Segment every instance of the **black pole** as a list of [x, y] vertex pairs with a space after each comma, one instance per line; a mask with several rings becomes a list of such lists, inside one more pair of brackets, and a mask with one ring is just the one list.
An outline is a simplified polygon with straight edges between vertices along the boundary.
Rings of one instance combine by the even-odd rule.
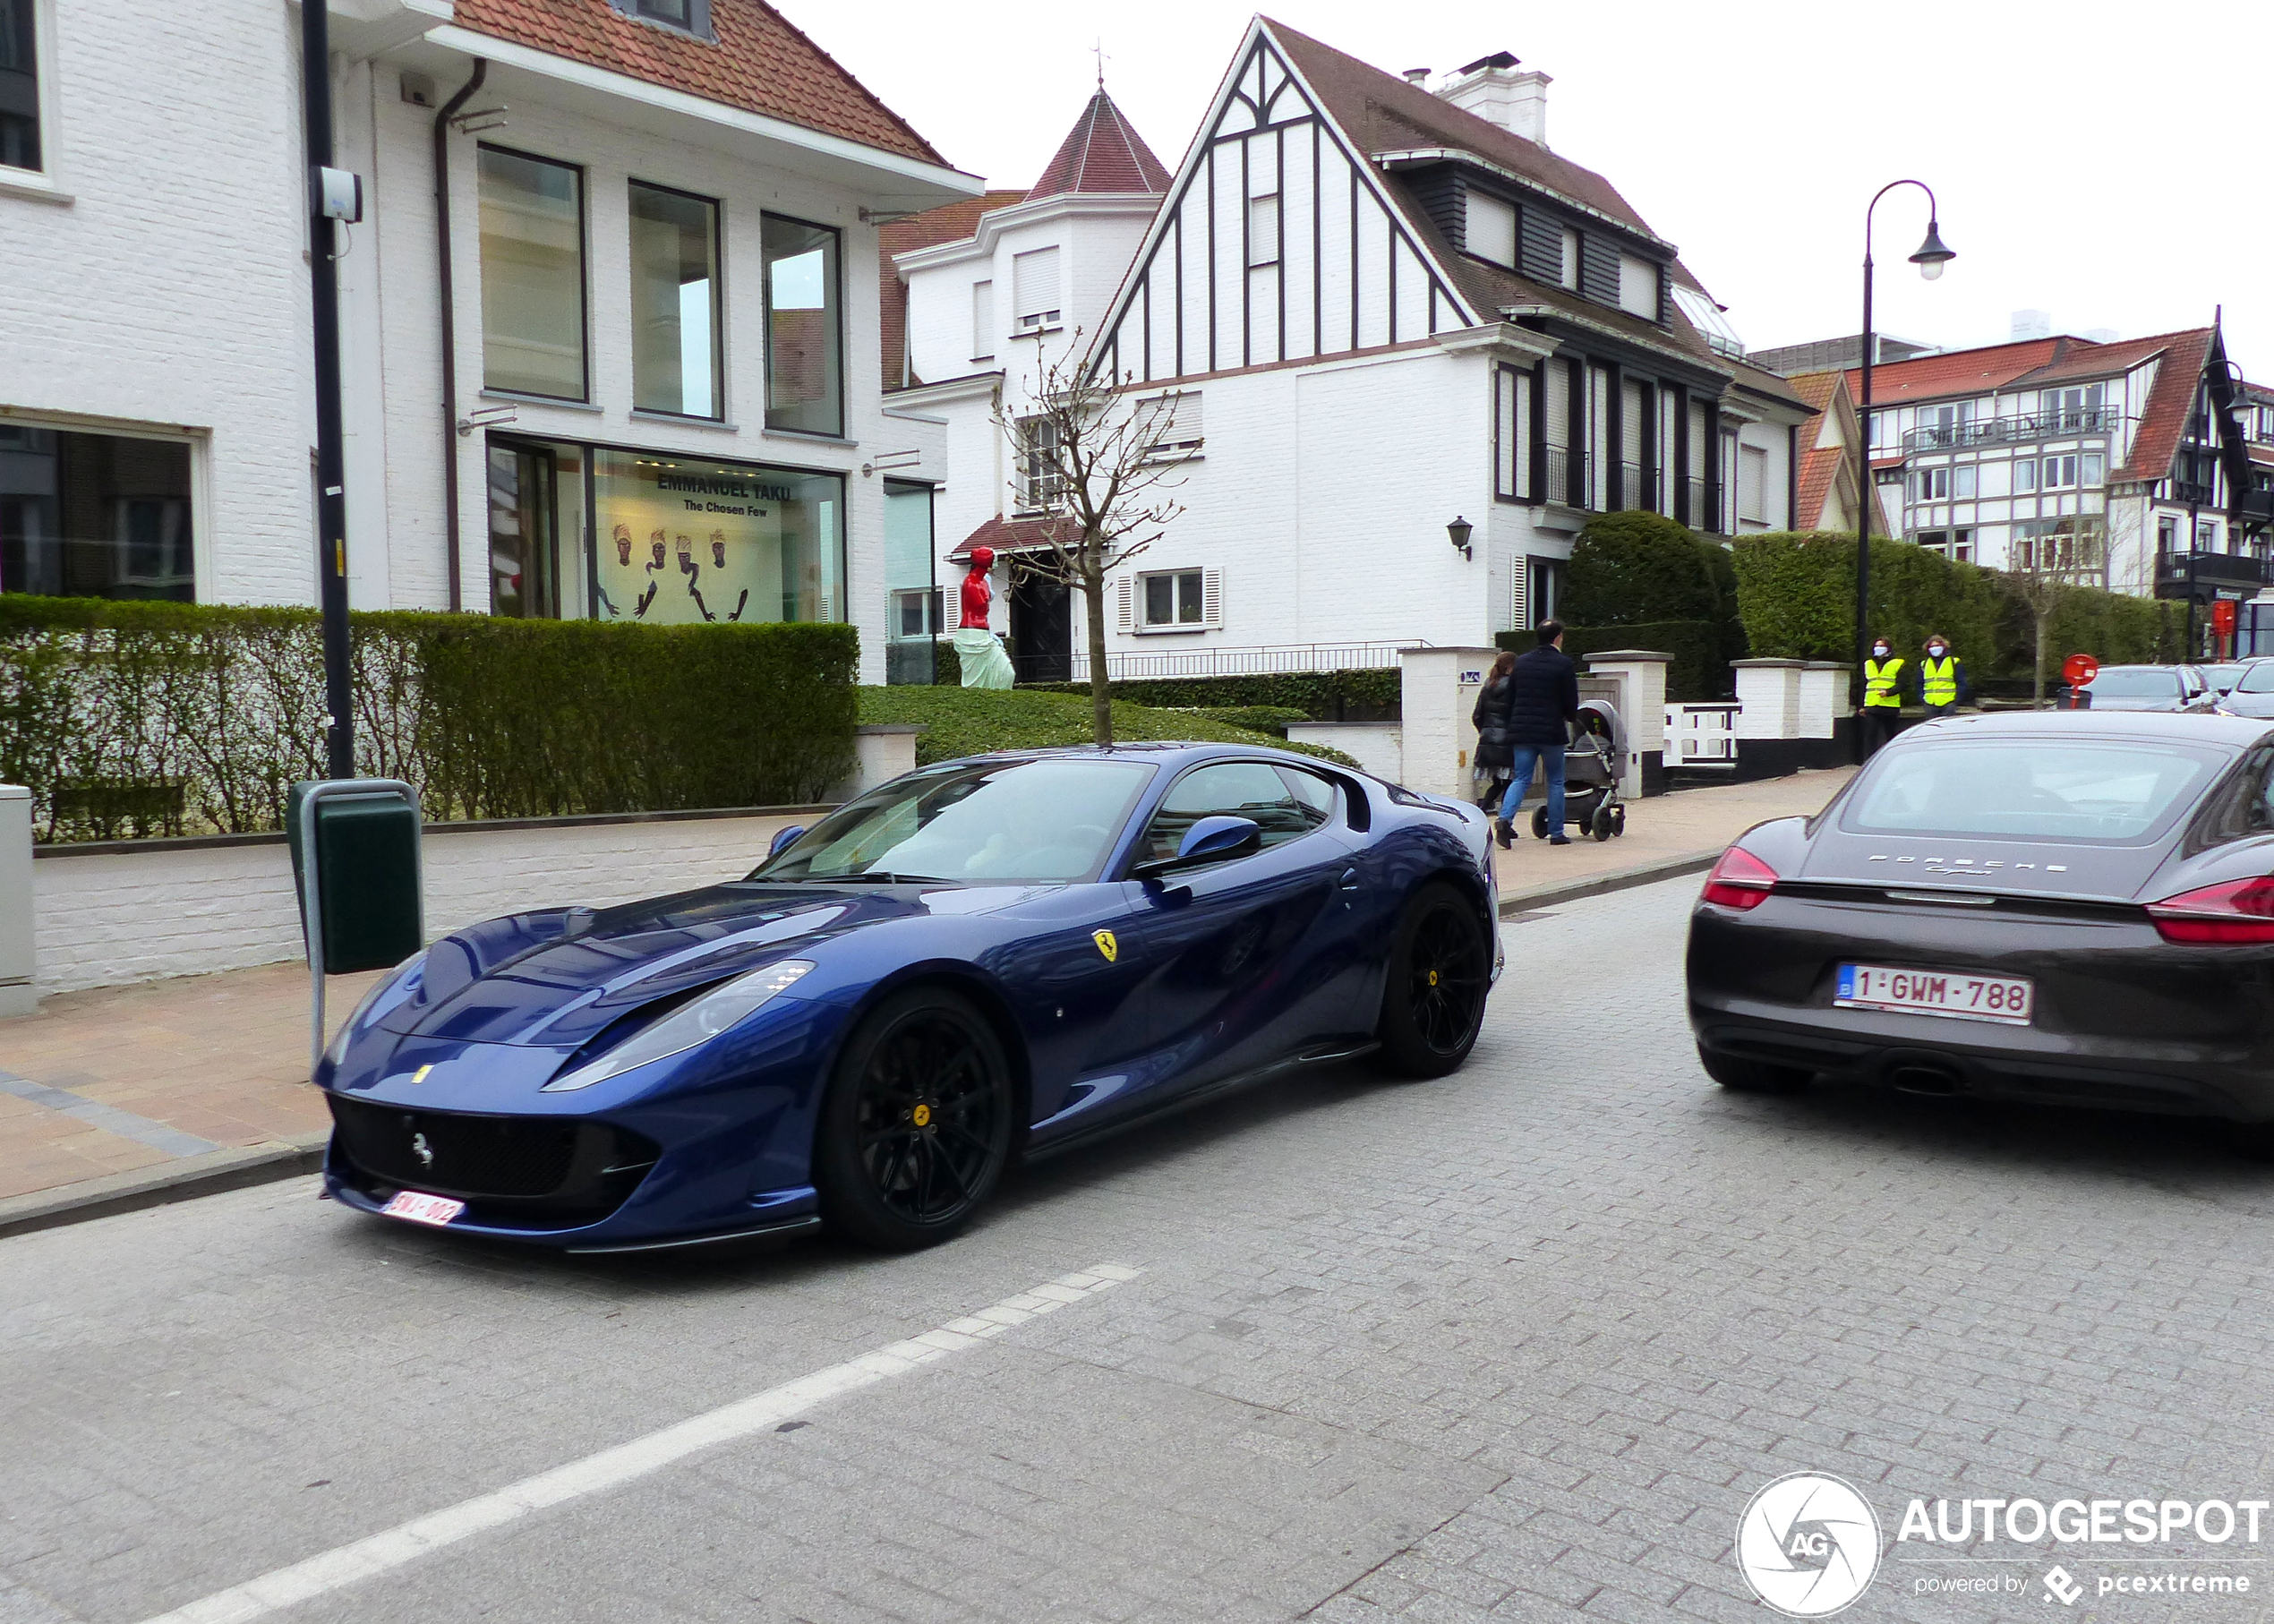
[[1864, 665], [1868, 646], [1868, 554], [1871, 513], [1876, 492], [1871, 440], [1873, 387], [1874, 267], [1869, 247], [1869, 216], [1868, 210], [1867, 249], [1863, 263], [1861, 355], [1861, 397], [1859, 406], [1862, 467], [1861, 497], [1859, 511], [1856, 562], [1856, 598], [1852, 652], [1856, 710], [1852, 722], [1855, 758], [1859, 765], [1865, 758], [1865, 698], [1868, 693]]
[[470, 78], [436, 114], [432, 126], [432, 160], [434, 175], [439, 306], [440, 322], [444, 496], [448, 607], [454, 612], [462, 609], [461, 534], [457, 410], [455, 303], [448, 137], [449, 123], [486, 80], [487, 60], [476, 58]]
[[334, 152], [329, 84], [327, 0], [302, 0], [303, 114], [307, 162], [318, 496], [317, 575], [321, 617], [327, 714], [326, 776], [336, 780], [355, 776], [346, 560], [343, 438], [337, 273], [332, 218], [325, 213], [317, 170], [332, 166]]

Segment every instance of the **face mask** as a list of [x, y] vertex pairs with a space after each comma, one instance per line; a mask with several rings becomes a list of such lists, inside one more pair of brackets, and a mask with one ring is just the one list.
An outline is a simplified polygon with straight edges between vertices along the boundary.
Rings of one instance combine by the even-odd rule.
[[1881, 643], [1874, 646], [1874, 651], [1875, 657], [1885, 658], [1891, 653], [1890, 646]]
[[1930, 657], [1939, 659], [1947, 652], [1943, 645], [1930, 645], [1928, 652]]

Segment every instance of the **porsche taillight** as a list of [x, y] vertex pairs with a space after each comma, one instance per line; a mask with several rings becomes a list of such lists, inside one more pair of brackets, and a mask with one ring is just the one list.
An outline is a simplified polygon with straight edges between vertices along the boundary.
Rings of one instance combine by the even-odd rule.
[[1735, 845], [1723, 853], [1707, 877], [1701, 893], [1701, 901], [1740, 910], [1750, 910], [1767, 899], [1780, 876], [1765, 861]]
[[2274, 944], [2274, 876], [2258, 876], [2198, 888], [2148, 905], [2147, 910], [2163, 938], [2175, 943], [2227, 944]]

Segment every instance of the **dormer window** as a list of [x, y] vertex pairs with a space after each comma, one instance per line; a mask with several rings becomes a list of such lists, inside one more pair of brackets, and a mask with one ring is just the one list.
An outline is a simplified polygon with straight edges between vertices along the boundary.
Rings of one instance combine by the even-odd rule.
[[1581, 277], [1581, 260], [1580, 234], [1574, 228], [1567, 227], [1560, 230], [1560, 244], [1559, 286], [1575, 291], [1579, 290]]
[[1466, 249], [1468, 253], [1492, 263], [1512, 269], [1517, 265], [1517, 216], [1516, 207], [1500, 199], [1471, 191], [1466, 199]]
[[1641, 256], [1621, 252], [1619, 257], [1619, 305], [1622, 311], [1654, 322], [1659, 317], [1659, 267], [1653, 261]]
[[707, 41], [715, 39], [711, 19], [711, 0], [610, 0], [611, 6], [625, 15], [680, 31]]

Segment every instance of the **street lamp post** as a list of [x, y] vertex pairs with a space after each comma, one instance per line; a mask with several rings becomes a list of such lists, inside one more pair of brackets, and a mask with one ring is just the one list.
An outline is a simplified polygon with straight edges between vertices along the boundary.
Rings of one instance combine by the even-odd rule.
[[1872, 423], [1874, 340], [1874, 263], [1871, 252], [1871, 227], [1877, 202], [1892, 190], [1907, 185], [1917, 186], [1928, 196], [1930, 215], [1926, 238], [1910, 259], [1928, 281], [1936, 279], [1955, 254], [1939, 240], [1938, 208], [1931, 189], [1915, 179], [1892, 182], [1876, 192], [1867, 209], [1863, 280], [1860, 399], [1859, 409], [1862, 471], [1856, 561], [1856, 611], [1852, 648], [1856, 704], [1855, 748], [1858, 761], [1864, 759], [1863, 701], [1866, 692], [1864, 667], [1868, 644], [1868, 554], [1871, 513], [1876, 499], [1876, 481], [1872, 466]]

